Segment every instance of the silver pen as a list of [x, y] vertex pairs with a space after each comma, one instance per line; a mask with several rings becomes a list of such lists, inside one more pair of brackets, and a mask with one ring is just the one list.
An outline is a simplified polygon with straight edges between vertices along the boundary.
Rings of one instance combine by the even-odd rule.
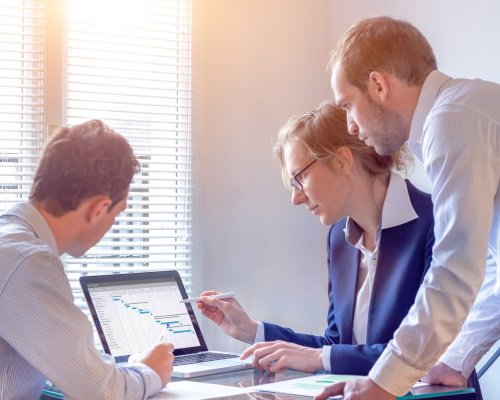
[[[206, 297], [220, 299], [226, 299], [234, 297], [234, 293], [233, 292], [229, 292], [227, 293], [220, 293], [222, 294], [204, 296], [202, 297]], [[193, 298], [189, 298], [178, 301], [181, 303], [191, 303], [199, 301], [203, 298], [201, 297], [197, 297]]]

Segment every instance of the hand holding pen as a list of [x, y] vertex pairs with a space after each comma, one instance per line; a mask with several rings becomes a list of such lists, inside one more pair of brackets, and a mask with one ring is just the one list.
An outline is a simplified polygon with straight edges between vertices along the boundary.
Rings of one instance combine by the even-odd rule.
[[235, 339], [243, 341], [247, 343], [253, 343], [257, 330], [257, 322], [252, 320], [244, 310], [236, 298], [233, 293], [221, 293], [213, 290], [203, 292], [200, 297], [196, 299], [196, 306], [201, 313], [212, 321], [218, 326], [227, 334]]

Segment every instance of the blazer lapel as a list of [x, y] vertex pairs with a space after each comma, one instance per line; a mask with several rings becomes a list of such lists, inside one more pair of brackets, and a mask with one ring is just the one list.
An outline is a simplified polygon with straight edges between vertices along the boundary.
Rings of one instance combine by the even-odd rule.
[[332, 298], [335, 309], [335, 314], [339, 316], [336, 320], [340, 336], [340, 343], [351, 343], [352, 339], [352, 332], [354, 308], [355, 305], [360, 252], [346, 242], [345, 237], [338, 237], [331, 244], [331, 264], [331, 268]]

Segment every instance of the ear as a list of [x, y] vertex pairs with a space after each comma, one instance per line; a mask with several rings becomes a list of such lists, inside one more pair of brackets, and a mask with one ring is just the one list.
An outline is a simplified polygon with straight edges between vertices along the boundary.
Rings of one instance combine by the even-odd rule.
[[368, 93], [372, 99], [376, 99], [382, 102], [387, 99], [389, 87], [387, 77], [383, 73], [376, 71], [372, 71], [369, 76], [368, 85]]
[[354, 161], [352, 151], [347, 147], [341, 147], [336, 150], [334, 158], [332, 156], [332, 161], [337, 167], [341, 172], [346, 172], [351, 171]]
[[107, 214], [112, 203], [111, 199], [108, 196], [101, 195], [97, 196], [94, 196], [86, 200], [82, 205], [84, 208], [84, 214], [87, 222], [91, 223], [98, 219], [105, 214]]

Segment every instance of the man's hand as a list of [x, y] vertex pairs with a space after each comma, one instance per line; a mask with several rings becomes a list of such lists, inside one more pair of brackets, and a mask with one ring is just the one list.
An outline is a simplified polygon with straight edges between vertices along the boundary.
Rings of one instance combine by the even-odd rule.
[[206, 291], [199, 295], [203, 298], [195, 304], [202, 314], [211, 320], [227, 334], [236, 339], [248, 343], [253, 343], [257, 332], [257, 323], [251, 319], [248, 315], [242, 308], [236, 298], [231, 298], [223, 300], [207, 297], [213, 295], [220, 293], [216, 291]]
[[466, 386], [467, 380], [461, 373], [453, 369], [442, 362], [438, 362], [426, 373], [422, 379], [422, 381], [431, 384], [436, 384], [448, 386]]
[[174, 347], [171, 343], [161, 342], [151, 348], [141, 353], [131, 355], [128, 360], [129, 364], [136, 363], [143, 363], [155, 371], [159, 376], [162, 382], [162, 386], [164, 386], [169, 382], [173, 369], [172, 363], [174, 358], [173, 353]]
[[276, 341], [272, 342], [262, 342], [254, 344], [242, 353], [241, 359], [245, 359], [253, 354], [253, 364], [254, 368], [267, 370], [271, 372], [281, 372], [289, 368], [292, 369], [305, 372], [314, 372], [323, 369], [322, 358], [322, 349], [305, 347], [295, 344], [282, 341]]
[[328, 397], [336, 395], [343, 395], [343, 400], [394, 400], [397, 398], [381, 388], [368, 378], [359, 378], [352, 381], [346, 382], [341, 382], [330, 386], [324, 389], [322, 393], [315, 397], [315, 400], [326, 400]]

